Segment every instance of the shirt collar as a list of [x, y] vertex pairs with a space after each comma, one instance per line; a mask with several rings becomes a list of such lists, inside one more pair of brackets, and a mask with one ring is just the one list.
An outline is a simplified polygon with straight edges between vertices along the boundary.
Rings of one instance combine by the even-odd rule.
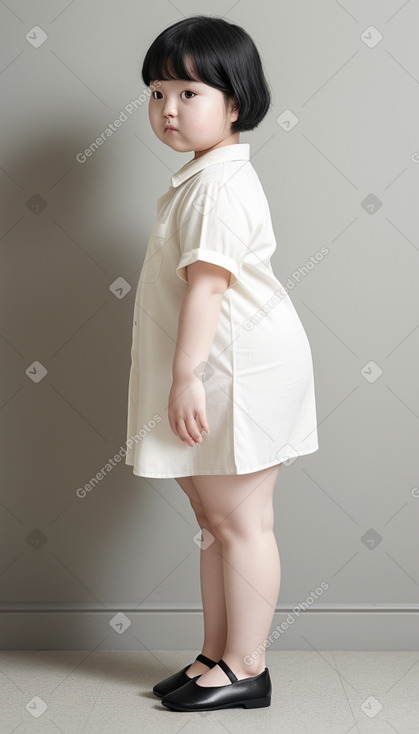
[[250, 156], [250, 143], [239, 143], [219, 147], [209, 151], [196, 159], [195, 158], [188, 162], [178, 171], [171, 177], [171, 186], [176, 187], [200, 171], [213, 164], [221, 162], [237, 160], [249, 160]]

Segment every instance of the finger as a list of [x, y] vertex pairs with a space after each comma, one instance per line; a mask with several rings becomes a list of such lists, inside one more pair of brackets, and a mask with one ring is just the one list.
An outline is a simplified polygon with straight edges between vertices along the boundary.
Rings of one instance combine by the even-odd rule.
[[176, 433], [174, 426], [173, 420], [172, 419], [169, 413], [168, 418], [170, 427], [173, 433]]
[[202, 436], [197, 425], [195, 418], [191, 416], [185, 420], [186, 428], [191, 438], [196, 442], [202, 442]]
[[176, 424], [177, 428], [177, 433], [180, 438], [190, 446], [194, 446], [195, 442], [190, 435], [185, 423], [185, 419], [179, 419]]
[[209, 426], [205, 412], [202, 412], [198, 414], [198, 420], [200, 421], [200, 425], [205, 432], [208, 433], [210, 432]]
[[174, 434], [174, 435], [178, 436], [178, 433], [175, 422], [171, 415], [168, 416], [170, 427], [171, 429]]
[[[201, 419], [199, 413], [195, 418], [198, 429], [202, 438], [204, 433], [208, 433], [209, 431], [208, 424], [205, 423], [205, 416], [203, 416], [203, 422]], [[204, 428], [206, 424], [207, 428]]]
[[196, 417], [195, 415], [195, 419], [198, 430], [200, 433], [201, 435], [203, 430], [199, 416], [198, 414]]

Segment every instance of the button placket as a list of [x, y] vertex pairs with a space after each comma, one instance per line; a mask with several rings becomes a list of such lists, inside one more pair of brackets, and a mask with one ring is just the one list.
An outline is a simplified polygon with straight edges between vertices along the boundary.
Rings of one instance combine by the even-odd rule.
[[167, 222], [161, 222], [159, 218], [154, 223], [145, 257], [140, 275], [140, 281], [147, 283], [151, 283], [156, 282], [160, 274], [163, 258], [167, 226]]

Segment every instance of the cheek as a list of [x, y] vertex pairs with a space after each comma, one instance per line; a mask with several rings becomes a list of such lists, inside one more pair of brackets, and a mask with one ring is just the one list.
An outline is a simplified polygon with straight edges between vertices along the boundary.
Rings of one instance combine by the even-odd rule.
[[156, 109], [155, 105], [149, 105], [148, 112], [148, 113], [150, 124], [155, 133], [158, 128], [159, 124], [158, 123], [158, 112]]
[[213, 100], [209, 99], [202, 99], [195, 109], [195, 112], [198, 123], [198, 127], [201, 129], [209, 129], [214, 127], [214, 124], [216, 124], [223, 120], [224, 116], [224, 107]]

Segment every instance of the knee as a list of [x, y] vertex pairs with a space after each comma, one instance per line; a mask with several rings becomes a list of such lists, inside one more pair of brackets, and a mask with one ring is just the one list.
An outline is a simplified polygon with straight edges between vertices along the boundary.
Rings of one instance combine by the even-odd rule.
[[225, 544], [235, 539], [248, 535], [248, 528], [246, 529], [241, 522], [238, 521], [231, 516], [224, 517], [217, 513], [210, 513], [208, 519], [211, 529], [211, 531], [215, 538], [223, 544]]
[[223, 544], [236, 540], [248, 540], [254, 537], [258, 537], [266, 532], [273, 532], [274, 528], [274, 515], [272, 507], [267, 507], [264, 512], [250, 515], [246, 513], [238, 512], [233, 512], [224, 517], [217, 513], [209, 515], [208, 520], [211, 531], [216, 538]]
[[192, 500], [190, 502], [192, 508], [194, 512], [199, 526], [208, 530], [214, 535], [209, 519], [206, 514], [204, 508], [202, 504]]
[[271, 502], [265, 509], [261, 519], [262, 531], [267, 532], [274, 532], [274, 508]]

